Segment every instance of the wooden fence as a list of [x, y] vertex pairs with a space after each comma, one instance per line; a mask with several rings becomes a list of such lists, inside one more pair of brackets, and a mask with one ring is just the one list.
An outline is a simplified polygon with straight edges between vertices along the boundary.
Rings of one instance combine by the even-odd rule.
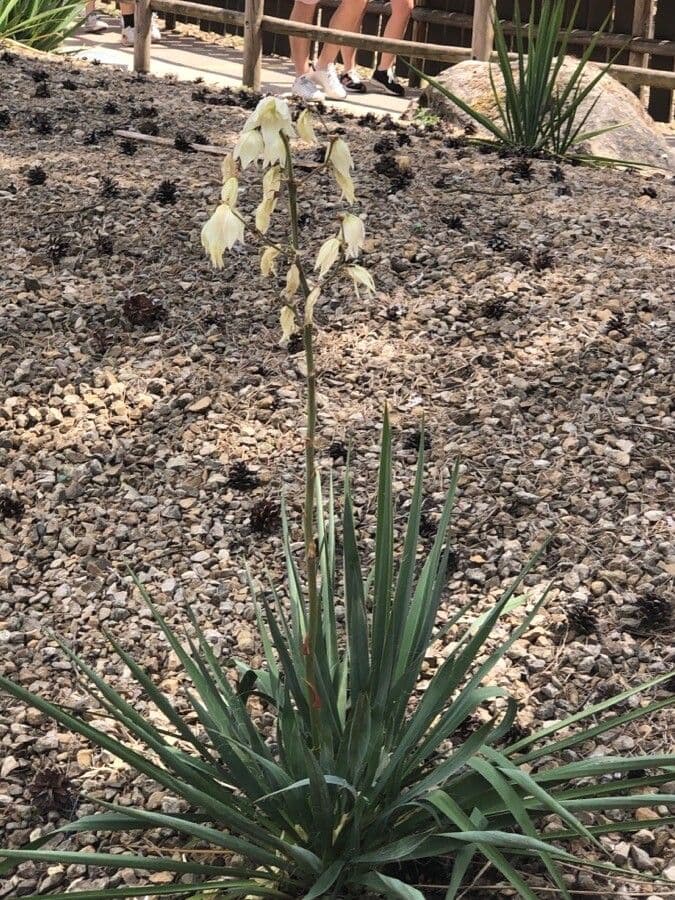
[[[320, 0], [318, 25], [306, 25], [288, 21], [293, 0], [202, 0], [199, 4], [182, 0], [136, 0], [137, 14], [136, 71], [148, 71], [150, 55], [149, 24], [152, 10], [164, 14], [169, 28], [177, 19], [199, 23], [204, 30], [244, 34], [243, 84], [258, 89], [260, 82], [260, 61], [262, 52], [288, 56], [288, 36], [306, 37], [316, 42], [329, 39], [332, 43], [357, 47], [359, 64], [372, 65], [375, 54], [386, 50], [411, 59], [428, 74], [434, 74], [446, 66], [470, 58], [489, 59], [493, 44], [492, 23], [495, 0], [417, 0], [408, 31], [411, 40], [392, 41], [379, 37], [391, 7], [385, 0], [370, 0], [361, 35], [330, 30], [325, 26], [340, 0]], [[608, 23], [598, 41], [593, 57], [604, 62], [619, 53], [613, 72], [615, 77], [645, 97], [644, 90], [649, 87], [648, 109], [657, 120], [671, 121], [675, 91], [675, 0], [581, 0], [570, 45], [571, 52], [583, 51], [606, 19]], [[497, 12], [509, 36], [516, 34], [512, 19], [515, 0], [496, 0]], [[533, 0], [520, 0], [522, 19], [527, 22]], [[576, 0], [567, 0], [570, 15]]]

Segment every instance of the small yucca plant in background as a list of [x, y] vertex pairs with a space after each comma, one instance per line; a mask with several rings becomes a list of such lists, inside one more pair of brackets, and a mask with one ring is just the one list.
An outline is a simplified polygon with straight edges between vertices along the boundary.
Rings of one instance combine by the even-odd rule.
[[504, 84], [503, 92], [498, 89], [491, 68], [490, 77], [497, 116], [492, 118], [479, 111], [451, 92], [440, 82], [410, 66], [422, 78], [488, 131], [498, 144], [526, 153], [545, 152], [558, 157], [572, 155], [590, 161], [610, 163], [622, 161], [585, 156], [574, 150], [583, 142], [620, 126], [610, 126], [592, 131], [583, 131], [597, 102], [597, 98], [582, 109], [584, 103], [601, 79], [609, 72], [616, 56], [592, 77], [586, 77], [587, 66], [596, 48], [598, 39], [607, 25], [607, 18], [590, 42], [567, 82], [559, 83], [580, 1], [576, 2], [567, 24], [563, 25], [566, 6], [565, 0], [542, 0], [537, 18], [535, 3], [527, 26], [527, 48], [521, 25], [520, 3], [516, 0], [513, 16], [515, 31], [515, 62], [509, 54], [509, 46], [502, 22], [495, 17], [494, 28], [499, 71]]
[[71, 2], [60, 0], [3, 0], [0, 4], [0, 40], [12, 40], [42, 51], [53, 50], [83, 22], [83, 3], [78, 0]]
[[[441, 630], [435, 624], [447, 581], [450, 521], [459, 470], [456, 464], [432, 549], [420, 565], [417, 554], [423, 506], [424, 436], [420, 434], [418, 464], [408, 523], [399, 555], [395, 539], [391, 429], [385, 412], [379, 466], [374, 567], [365, 573], [359, 557], [349, 474], [345, 478], [342, 508], [342, 572], [338, 569], [335, 501], [332, 481], [324, 494], [315, 462], [316, 403], [312, 312], [324, 279], [346, 267], [355, 284], [371, 290], [370, 274], [349, 262], [363, 243], [363, 224], [355, 217], [342, 217], [337, 234], [323, 243], [313, 262], [319, 278], [313, 285], [297, 236], [297, 181], [290, 153], [295, 130], [285, 102], [266, 98], [247, 123], [234, 155], [244, 168], [261, 158], [265, 172], [254, 232], [265, 242], [260, 265], [265, 276], [281, 258], [288, 267], [280, 312], [285, 336], [301, 329], [307, 364], [306, 492], [304, 514], [304, 574], [292, 552], [291, 524], [282, 509], [285, 585], [267, 584], [263, 593], [250, 577], [265, 665], [259, 670], [219, 659], [191, 611], [189, 637], [179, 639], [137, 581], [137, 587], [182, 666], [188, 712], [183, 714], [111, 634], [111, 645], [160, 717], [142, 715], [80, 656], [61, 645], [106, 714], [116, 723], [116, 737], [3, 677], [0, 688], [19, 701], [28, 703], [186, 802], [187, 812], [177, 815], [95, 801], [103, 810], [63, 826], [20, 850], [0, 850], [0, 875], [25, 860], [173, 873], [181, 883], [134, 885], [78, 893], [89, 900], [146, 895], [297, 900], [379, 897], [423, 900], [424, 894], [391, 867], [439, 856], [448, 864], [447, 900], [456, 899], [476, 857], [487, 860], [524, 899], [537, 898], [517, 866], [521, 857], [538, 857], [561, 898], [571, 898], [563, 876], [564, 865], [582, 862], [563, 845], [581, 840], [601, 851], [603, 834], [641, 829], [638, 819], [587, 826], [578, 813], [675, 804], [675, 797], [655, 790], [674, 776], [675, 755], [587, 758], [587, 742], [673, 704], [673, 696], [653, 700], [643, 707], [612, 715], [611, 708], [671, 677], [671, 673], [607, 699], [527, 736], [514, 733], [517, 705], [504, 689], [487, 683], [495, 667], [540, 611], [544, 597], [532, 604], [506, 640], [494, 646], [490, 636], [499, 619], [527, 603], [518, 592], [537, 555], [495, 605], [480, 617], [445, 600], [451, 619]], [[227, 159], [220, 205], [203, 230], [203, 244], [216, 265], [250, 226], [239, 211], [236, 159]], [[143, 853], [76, 852], [68, 844], [68, 834], [87, 831], [102, 835], [132, 830]], [[327, 147], [323, 162], [349, 201], [354, 197], [349, 150], [339, 137]], [[419, 684], [430, 647], [449, 633], [453, 640], [441, 665], [421, 694]], [[281, 194], [286, 195], [290, 239], [266, 237]], [[152, 831], [169, 828], [180, 842], [171, 856], [152, 854]], [[266, 731], [256, 715], [262, 707], [274, 713], [274, 726]], [[297, 126], [304, 140], [315, 140], [305, 112]], [[560, 820], [558, 830], [542, 829], [538, 821], [553, 814]], [[345, 603], [345, 625], [338, 624], [337, 602]], [[599, 862], [602, 872], [622, 872], [608, 862]], [[623, 775], [620, 791], [606, 776]], [[663, 816], [657, 826], [673, 824], [675, 816]], [[54, 838], [63, 842], [54, 849], [42, 849]], [[47, 895], [68, 900], [79, 892]]]

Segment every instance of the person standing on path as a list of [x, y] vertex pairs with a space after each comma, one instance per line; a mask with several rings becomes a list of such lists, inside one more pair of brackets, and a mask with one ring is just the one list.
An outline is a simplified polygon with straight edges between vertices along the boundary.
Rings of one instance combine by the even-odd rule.
[[[386, 39], [403, 40], [414, 5], [414, 0], [391, 0], [391, 14], [383, 34]], [[344, 88], [351, 93], [365, 93], [367, 89], [366, 85], [357, 72], [355, 62], [357, 49], [343, 45], [341, 52], [344, 70], [340, 80]], [[392, 93], [401, 97], [405, 95], [405, 88], [399, 83], [394, 74], [395, 56], [391, 53], [381, 53], [377, 67], [373, 73], [372, 78]], [[355, 30], [360, 30], [363, 17], [366, 11], [367, 1], [362, 4], [362, 11]]]
[[[309, 39], [297, 37], [289, 37], [291, 56], [296, 76], [292, 91], [296, 95], [307, 101], [327, 99], [345, 100], [347, 92], [336, 74], [335, 60], [340, 49], [338, 45], [324, 44], [313, 70], [309, 59], [310, 43]], [[335, 30], [350, 31], [357, 31], [368, 0], [343, 0], [331, 18], [328, 27]], [[295, 0], [289, 19], [302, 24], [310, 24], [314, 22], [315, 13], [319, 0]]]

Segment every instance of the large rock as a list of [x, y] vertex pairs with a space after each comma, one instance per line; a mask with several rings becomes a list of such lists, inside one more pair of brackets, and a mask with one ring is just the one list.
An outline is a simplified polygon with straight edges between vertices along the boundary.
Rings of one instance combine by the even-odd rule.
[[[622, 125], [617, 129], [604, 133], [585, 142], [578, 148], [583, 152], [667, 168], [673, 167], [673, 159], [665, 139], [636, 96], [608, 74], [593, 89], [582, 105], [582, 116], [597, 98], [596, 104], [584, 126], [583, 131], [590, 132], [613, 125]], [[446, 70], [436, 77], [448, 90], [485, 115], [501, 124], [491, 85], [489, 62], [465, 61]], [[438, 91], [429, 86], [423, 93], [421, 102], [445, 119], [463, 127], [473, 121], [469, 116]], [[568, 82], [579, 62], [574, 57], [566, 57], [559, 75], [558, 85], [562, 87]], [[504, 82], [497, 64], [492, 64], [492, 74], [500, 99], [504, 93]], [[585, 83], [593, 79], [601, 67], [589, 62], [584, 75]], [[482, 126], [478, 126], [478, 135], [488, 137], [489, 133]]]

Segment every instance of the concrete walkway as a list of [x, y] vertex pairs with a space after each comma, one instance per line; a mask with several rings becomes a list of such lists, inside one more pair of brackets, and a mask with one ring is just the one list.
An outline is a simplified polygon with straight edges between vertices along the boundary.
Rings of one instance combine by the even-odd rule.
[[[182, 80], [193, 80], [200, 76], [206, 84], [236, 88], [241, 87], [242, 55], [238, 49], [228, 46], [226, 40], [215, 43], [212, 34], [207, 41], [179, 27], [176, 31], [163, 33], [163, 40], [152, 45], [151, 60], [151, 73], [158, 76], [172, 75]], [[77, 57], [132, 69], [133, 63], [133, 48], [121, 46], [119, 23], [115, 18], [105, 18], [110, 27], [108, 31], [100, 35], [81, 33], [74, 35], [64, 43], [63, 49]], [[356, 114], [372, 113], [397, 118], [407, 109], [411, 98], [418, 96], [419, 91], [408, 91], [406, 98], [398, 98], [377, 87], [365, 94], [351, 95], [346, 102], [329, 101], [331, 105]], [[281, 57], [265, 56], [262, 64], [261, 87], [263, 91], [282, 95], [290, 93], [294, 76], [290, 61]]]

